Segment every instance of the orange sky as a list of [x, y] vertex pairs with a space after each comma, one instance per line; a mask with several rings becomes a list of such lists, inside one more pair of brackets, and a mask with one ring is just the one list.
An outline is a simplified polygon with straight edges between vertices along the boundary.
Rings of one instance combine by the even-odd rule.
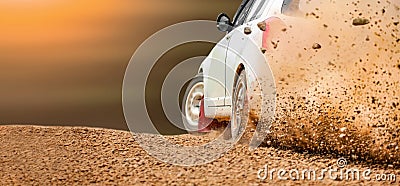
[[150, 35], [169, 25], [188, 20], [199, 19], [214, 19], [221, 11], [228, 11], [231, 15], [237, 8], [239, 0], [235, 3], [231, 0], [171, 0], [165, 1], [155, 0], [10, 0], [0, 0], [0, 124], [19, 123], [86, 125], [119, 128], [126, 128], [121, 108], [121, 89], [124, 72], [127, 64], [135, 49]]
[[1, 1], [0, 6], [0, 11], [2, 15], [0, 18], [2, 44], [22, 46], [20, 44], [27, 45], [37, 43], [44, 43], [54, 41], [58, 42], [80, 40], [88, 35], [101, 34], [101, 31], [94, 32], [90, 27], [94, 20], [101, 20], [116, 13], [109, 6], [119, 8], [120, 4], [115, 3], [112, 5], [103, 1], [73, 1], [51, 0], [32, 1], [24, 0], [14, 0], [12, 1]]
[[67, 44], [76, 41], [90, 40], [94, 38], [105, 37], [109, 36], [114, 33], [115, 29], [111, 26], [106, 27], [103, 25], [109, 23], [115, 20], [122, 20], [126, 17], [133, 17], [131, 16], [143, 17], [147, 13], [153, 13], [156, 11], [154, 7], [162, 7], [160, 4], [167, 2], [148, 1], [144, 4], [134, 0], [126, 1], [114, 1], [92, 0], [79, 1], [61, 0], [4, 0], [0, 2], [0, 10], [1, 14], [0, 19], [0, 41], [0, 48], [12, 50], [13, 46], [20, 48], [24, 46], [30, 47], [33, 45], [44, 45], [56, 42]]

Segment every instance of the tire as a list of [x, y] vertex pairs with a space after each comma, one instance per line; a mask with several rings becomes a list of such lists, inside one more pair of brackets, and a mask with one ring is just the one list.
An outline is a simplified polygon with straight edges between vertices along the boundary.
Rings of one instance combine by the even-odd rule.
[[242, 70], [237, 77], [233, 91], [232, 108], [231, 120], [226, 130], [225, 131], [225, 139], [234, 141], [239, 140], [244, 132], [249, 119], [249, 109], [248, 104], [247, 87], [246, 74], [245, 70]]
[[198, 124], [200, 120], [203, 124], [207, 120], [204, 115], [204, 106], [201, 105], [204, 103], [204, 85], [203, 78], [202, 74], [199, 74], [190, 82], [186, 90], [184, 98], [182, 101], [182, 112], [183, 116], [182, 120], [186, 130], [191, 134], [198, 134], [204, 132], [209, 131]]

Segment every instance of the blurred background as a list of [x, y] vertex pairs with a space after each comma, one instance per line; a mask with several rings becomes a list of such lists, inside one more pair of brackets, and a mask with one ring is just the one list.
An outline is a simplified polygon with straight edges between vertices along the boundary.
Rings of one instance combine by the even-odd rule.
[[[91, 0], [80, 1], [76, 0], [1, 0], [0, 6], [0, 124], [25, 124], [61, 126], [80, 126], [99, 127], [128, 130], [123, 114], [121, 96], [122, 85], [125, 69], [134, 51], [147, 38], [159, 30], [175, 23], [192, 20], [215, 20], [219, 13], [225, 12], [232, 17], [242, 0], [170, 0], [166, 1], [154, 0], [141, 1], [137, 0], [121, 0], [117, 1]], [[173, 66], [168, 61], [182, 61], [190, 57], [201, 55], [207, 55], [214, 45], [203, 43], [182, 45], [170, 51], [162, 57], [155, 68], [161, 70], [149, 77], [155, 82], [167, 73]], [[153, 86], [154, 97], [147, 98], [151, 113], [161, 126], [167, 126], [159, 104], [159, 93], [162, 84]], [[173, 130], [166, 127], [165, 130]]]

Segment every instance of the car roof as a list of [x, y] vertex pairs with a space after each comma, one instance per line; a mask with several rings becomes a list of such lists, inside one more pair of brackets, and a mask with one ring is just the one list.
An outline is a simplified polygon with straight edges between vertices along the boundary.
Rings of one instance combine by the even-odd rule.
[[[288, 13], [292, 11], [299, 11], [299, 1], [301, 0], [277, 0], [268, 0], [271, 1], [275, 1], [272, 3], [279, 3], [279, 9], [280, 13], [284, 13], [282, 14]], [[236, 20], [238, 15], [241, 14], [245, 6], [250, 2], [254, 2], [257, 0], [242, 0], [242, 1], [238, 9], [235, 14], [233, 19], [233, 23], [235, 24], [237, 20]], [[266, 3], [269, 1], [267, 0], [265, 3]]]

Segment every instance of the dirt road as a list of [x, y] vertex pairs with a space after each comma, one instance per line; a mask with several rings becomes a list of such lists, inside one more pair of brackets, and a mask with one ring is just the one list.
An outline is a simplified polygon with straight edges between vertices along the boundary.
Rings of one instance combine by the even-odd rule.
[[[223, 184], [234, 185], [241, 183], [245, 185], [278, 184], [290, 185], [308, 184], [312, 185], [317, 184], [364, 184], [368, 185], [377, 184], [387, 184], [391, 181], [382, 182], [374, 181], [376, 174], [387, 174], [400, 175], [400, 169], [375, 165], [366, 165], [362, 163], [349, 162], [345, 169], [357, 168], [361, 171], [371, 168], [371, 173], [369, 177], [373, 180], [348, 181], [337, 179], [332, 181], [327, 173], [322, 181], [299, 180], [295, 181], [285, 181], [279, 180], [275, 171], [272, 181], [269, 176], [264, 181], [258, 178], [258, 171], [268, 165], [268, 173], [273, 169], [284, 169], [288, 172], [293, 169], [300, 171], [310, 169], [320, 169], [337, 166], [337, 157], [330, 155], [321, 156], [304, 153], [298, 153], [270, 147], [261, 147], [251, 153], [245, 145], [239, 144], [232, 150], [216, 161], [205, 165], [193, 167], [183, 167], [166, 164], [151, 157], [135, 142], [134, 138], [129, 132], [112, 130], [87, 128], [53, 127], [19, 126], [0, 126], [0, 185], [47, 185], [51, 184], [66, 185], [96, 184], [127, 185], [140, 184], [145, 185], [219, 185]], [[207, 140], [207, 136], [196, 138], [183, 135], [170, 138], [175, 141], [190, 144], [190, 140]], [[195, 145], [200, 141], [194, 141]], [[260, 174], [261, 178], [265, 170]], [[288, 173], [284, 177], [289, 178]], [[321, 174], [317, 172], [318, 178]]]

